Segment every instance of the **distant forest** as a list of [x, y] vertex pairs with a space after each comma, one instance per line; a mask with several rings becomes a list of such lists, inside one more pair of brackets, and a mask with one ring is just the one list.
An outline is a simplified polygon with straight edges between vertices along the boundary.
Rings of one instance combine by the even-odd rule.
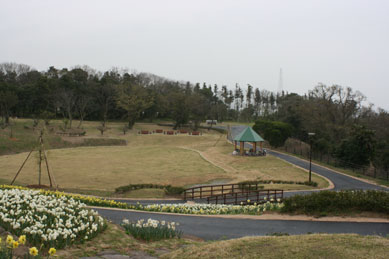
[[[287, 125], [286, 136], [309, 143], [308, 132], [316, 132], [313, 142], [315, 152], [322, 155], [330, 155], [338, 158], [346, 163], [364, 166], [372, 165], [388, 172], [389, 162], [389, 115], [387, 111], [363, 105], [366, 98], [363, 94], [350, 88], [337, 85], [328, 86], [319, 84], [303, 95], [283, 92], [276, 93], [255, 87], [249, 84], [245, 86], [236, 85], [232, 87], [186, 82], [178, 82], [148, 73], [129, 73], [124, 70], [114, 69], [104, 72], [100, 72], [86, 66], [69, 69], [51, 67], [46, 71], [39, 72], [24, 64], [2, 63], [0, 67], [0, 110], [2, 127], [7, 127], [11, 117], [18, 117], [42, 119], [62, 119], [67, 128], [82, 127], [83, 120], [99, 120], [104, 128], [109, 120], [123, 120], [129, 129], [138, 120], [168, 119], [174, 122], [176, 128], [189, 123], [196, 129], [206, 118], [220, 121], [258, 122], [257, 128], [261, 131], [260, 125], [267, 125], [267, 132], [269, 136], [285, 135], [284, 129], [278, 125]], [[76, 126], [73, 122], [74, 118], [80, 121]], [[271, 124], [264, 122], [276, 122], [275, 126]], [[277, 146], [284, 144], [277, 141]]]

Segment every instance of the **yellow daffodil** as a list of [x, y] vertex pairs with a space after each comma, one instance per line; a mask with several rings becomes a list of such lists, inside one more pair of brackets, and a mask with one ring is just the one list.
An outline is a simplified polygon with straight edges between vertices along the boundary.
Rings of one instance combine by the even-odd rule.
[[37, 256], [38, 254], [38, 249], [35, 247], [33, 247], [29, 249], [29, 254], [33, 256]]
[[14, 249], [18, 248], [19, 244], [19, 242], [17, 241], [13, 241], [12, 244], [12, 248]]
[[19, 243], [24, 245], [26, 241], [26, 236], [25, 235], [21, 235], [18, 240]]
[[55, 255], [56, 251], [56, 249], [54, 248], [50, 248], [48, 252], [50, 256], [51, 256]]
[[8, 245], [11, 245], [12, 244], [14, 240], [12, 236], [10, 235], [8, 235], [6, 241]]

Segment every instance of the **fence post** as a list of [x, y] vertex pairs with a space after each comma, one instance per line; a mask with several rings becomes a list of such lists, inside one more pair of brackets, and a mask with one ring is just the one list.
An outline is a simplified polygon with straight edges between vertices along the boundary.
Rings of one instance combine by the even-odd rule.
[[184, 192], [184, 200], [186, 200], [186, 189]]
[[257, 198], [256, 202], [259, 203], [259, 191], [257, 189]]
[[270, 190], [267, 190], [267, 198], [268, 202], [270, 199], [269, 198]]
[[213, 186], [211, 186], [211, 196], [213, 196]]
[[237, 198], [237, 194], [239, 193], [235, 193], [235, 205], [239, 204], [238, 203]]
[[224, 194], [224, 185], [222, 185], [222, 194]]
[[207, 197], [207, 202], [209, 205], [210, 201], [210, 197]]
[[234, 193], [234, 184], [232, 184], [232, 193]]
[[224, 204], [226, 204], [226, 194], [223, 195], [224, 200]]
[[214, 196], [216, 197], [216, 204], [218, 204], [218, 196]]
[[194, 188], [192, 188], [192, 199], [194, 199]]
[[202, 197], [202, 187], [200, 187], [200, 200]]

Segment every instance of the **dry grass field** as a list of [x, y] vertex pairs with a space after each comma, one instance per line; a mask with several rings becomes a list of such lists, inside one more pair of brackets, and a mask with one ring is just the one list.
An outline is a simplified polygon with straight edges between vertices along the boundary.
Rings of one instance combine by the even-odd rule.
[[185, 247], [163, 256], [161, 258], [248, 258], [318, 258], [345, 259], [350, 258], [354, 259], [361, 258], [387, 258], [387, 249], [389, 246], [389, 238], [374, 236], [361, 236], [354, 234], [312, 234], [310, 235], [286, 236], [252, 237], [246, 237], [238, 239], [208, 243], [202, 243], [195, 245]]
[[[85, 137], [63, 137], [61, 141], [75, 143], [84, 141], [88, 139], [122, 139], [128, 143], [124, 146], [108, 146], [49, 149], [47, 153], [51, 169], [60, 188], [76, 190], [91, 190], [112, 192], [116, 188], [123, 185], [143, 183], [166, 184], [177, 186], [185, 186], [213, 182], [235, 182], [260, 179], [307, 181], [307, 172], [271, 156], [261, 157], [249, 157], [231, 156], [233, 146], [226, 142], [225, 136], [215, 131], [202, 130], [203, 136], [190, 136], [186, 134], [179, 134], [171, 136], [162, 134], [138, 135], [139, 130], [153, 130], [158, 129], [171, 130], [171, 128], [148, 123], [137, 123], [133, 129], [124, 135], [122, 131], [123, 123], [108, 123], [109, 128], [102, 137], [97, 128], [98, 122], [84, 122], [83, 128], [88, 132]], [[28, 153], [23, 153], [0, 156], [0, 178], [3, 183], [10, 182]], [[23, 185], [37, 183], [37, 153], [27, 162], [17, 181]], [[313, 187], [301, 185], [265, 185], [265, 188], [300, 189], [308, 189]], [[163, 194], [150, 191], [134, 193], [134, 197], [147, 197], [155, 195], [159, 197]], [[324, 187], [329, 184], [322, 178], [313, 175], [313, 180], [319, 183], [319, 187]], [[43, 184], [49, 183], [44, 169], [43, 174]], [[19, 126], [20, 132], [15, 133], [22, 136], [25, 129]], [[27, 119], [22, 123], [30, 123]]]
[[85, 256], [94, 256], [102, 251], [113, 250], [120, 254], [126, 255], [129, 254], [141, 256], [151, 255], [156, 257], [167, 258], [270, 258], [309, 258], [354, 259], [387, 258], [387, 248], [389, 245], [389, 239], [377, 236], [362, 236], [354, 234], [318, 234], [287, 236], [275, 236], [247, 237], [223, 241], [216, 241], [204, 242], [198, 239], [189, 238], [185, 236], [181, 239], [170, 239], [153, 242], [147, 242], [139, 241], [126, 234], [122, 228], [116, 225], [109, 223], [107, 229], [92, 240], [80, 245], [72, 246], [57, 252], [58, 258], [77, 258]]

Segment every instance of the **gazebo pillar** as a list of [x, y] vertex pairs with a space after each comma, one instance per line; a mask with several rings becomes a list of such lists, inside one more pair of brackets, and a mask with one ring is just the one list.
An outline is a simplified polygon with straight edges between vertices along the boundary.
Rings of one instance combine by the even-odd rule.
[[260, 142], [260, 148], [262, 152], [263, 150], [263, 142]]
[[244, 143], [242, 140], [240, 143], [240, 154], [243, 155], [244, 155]]
[[238, 149], [237, 148], [237, 141], [234, 141], [234, 150]]
[[254, 153], [256, 153], [257, 143], [258, 142], [253, 142], [253, 149]]

